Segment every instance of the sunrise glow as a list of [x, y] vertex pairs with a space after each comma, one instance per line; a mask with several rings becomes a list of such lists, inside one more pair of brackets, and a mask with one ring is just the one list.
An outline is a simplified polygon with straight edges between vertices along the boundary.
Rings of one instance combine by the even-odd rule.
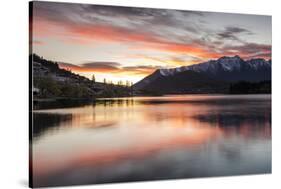
[[95, 74], [97, 81], [101, 81], [105, 78], [115, 83], [119, 81], [124, 81], [136, 82], [160, 68], [170, 68], [199, 63], [224, 56], [231, 56], [238, 55], [244, 59], [255, 58], [271, 59], [271, 33], [267, 30], [271, 28], [271, 17], [252, 15], [236, 15], [220, 13], [200, 12], [174, 10], [146, 9], [123, 7], [88, 5], [72, 4], [68, 6], [64, 3], [36, 2], [34, 6], [33, 19], [31, 25], [33, 29], [33, 52], [47, 59], [59, 62], [60, 67], [90, 78]]

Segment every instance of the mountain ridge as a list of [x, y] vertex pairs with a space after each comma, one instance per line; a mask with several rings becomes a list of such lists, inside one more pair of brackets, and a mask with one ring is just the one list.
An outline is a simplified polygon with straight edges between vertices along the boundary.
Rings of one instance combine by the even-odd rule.
[[183, 66], [175, 68], [165, 69], [158, 69], [160, 70], [162, 75], [167, 75], [172, 74], [175, 72], [177, 72], [189, 70], [200, 72], [209, 71], [214, 71], [216, 70], [211, 70], [217, 68], [214, 66], [218, 65], [222, 66], [222, 68], [226, 71], [230, 71], [234, 69], [240, 69], [242, 64], [246, 65], [244, 66], [249, 66], [250, 68], [257, 69], [261, 66], [270, 66], [271, 68], [271, 59], [267, 61], [265, 59], [259, 58], [244, 60], [240, 57], [236, 55], [232, 57], [224, 56], [216, 60], [211, 60], [197, 64], [195, 64], [187, 66]]
[[[135, 90], [146, 90], [155, 91], [159, 92], [159, 90], [163, 93], [194, 93], [199, 92], [205, 93], [218, 92], [222, 92], [226, 90], [226, 83], [230, 84], [241, 81], [252, 82], [268, 81], [271, 80], [271, 59], [267, 61], [261, 58], [257, 58], [253, 59], [245, 60], [236, 55], [237, 56], [230, 57], [224, 56], [216, 60], [211, 60], [202, 63], [174, 68], [166, 69], [159, 69], [135, 84], [133, 86]], [[158, 89], [160, 85], [163, 89]], [[173, 79], [174, 83], [170, 81]]]

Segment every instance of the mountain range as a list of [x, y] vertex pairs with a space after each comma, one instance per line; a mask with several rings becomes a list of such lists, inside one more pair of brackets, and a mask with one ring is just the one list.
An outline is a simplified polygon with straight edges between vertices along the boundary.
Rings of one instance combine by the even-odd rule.
[[222, 57], [216, 60], [211, 60], [201, 63], [188, 66], [184, 66], [176, 68], [166, 69], [157, 69], [155, 72], [133, 85], [134, 90], [165, 94], [174, 93], [226, 93], [229, 89], [230, 85], [243, 81], [246, 82], [252, 82], [271, 81], [271, 60], [267, 61], [261, 58], [246, 60], [244, 60], [237, 55], [232, 57]]

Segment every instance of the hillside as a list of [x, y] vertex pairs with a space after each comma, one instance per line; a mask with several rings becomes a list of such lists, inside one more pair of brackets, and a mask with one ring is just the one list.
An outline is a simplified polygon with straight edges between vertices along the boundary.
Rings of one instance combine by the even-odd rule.
[[131, 88], [129, 87], [117, 85], [95, 82], [92, 81], [87, 78], [71, 72], [71, 71], [59, 68], [58, 64], [55, 62], [47, 60], [35, 54], [30, 55], [30, 62], [32, 66], [33, 76], [33, 90], [34, 98], [40, 99], [41, 98], [52, 98], [85, 99], [89, 99], [107, 97], [116, 97], [127, 96], [131, 95]]

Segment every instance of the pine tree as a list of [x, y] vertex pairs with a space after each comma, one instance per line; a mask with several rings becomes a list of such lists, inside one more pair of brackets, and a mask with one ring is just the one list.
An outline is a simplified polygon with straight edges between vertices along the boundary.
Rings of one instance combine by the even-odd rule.
[[95, 75], [93, 73], [92, 78], [92, 82], [95, 83]]

